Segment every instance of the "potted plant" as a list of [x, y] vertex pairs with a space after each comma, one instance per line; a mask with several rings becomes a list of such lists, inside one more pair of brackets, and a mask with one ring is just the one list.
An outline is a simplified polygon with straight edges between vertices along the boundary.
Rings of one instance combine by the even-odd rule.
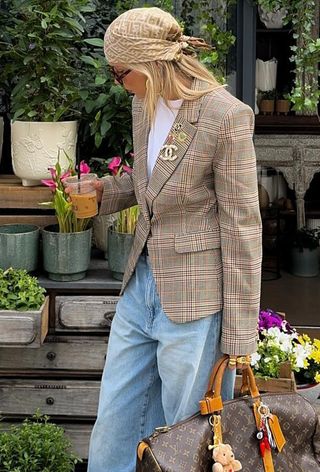
[[[260, 311], [258, 329], [259, 335], [257, 351], [251, 357], [251, 365], [255, 374], [259, 391], [266, 391], [274, 392], [285, 391], [294, 391], [296, 387], [295, 380], [293, 372], [297, 371], [303, 366], [308, 354], [307, 350], [299, 344], [297, 331], [285, 320], [284, 316], [269, 309]], [[239, 377], [237, 383], [239, 388]]]
[[262, 22], [266, 27], [268, 29], [279, 29], [283, 27], [283, 21], [287, 14], [287, 11], [285, 7], [281, 6], [281, 2], [276, 1], [272, 0], [257, 0], [259, 16]]
[[10, 268], [6, 270], [0, 269], [0, 347], [6, 347], [10, 346], [39, 347], [44, 340], [48, 330], [48, 314], [49, 300], [45, 296], [45, 289], [40, 286], [37, 278], [28, 274], [26, 270]]
[[12, 425], [8, 431], [0, 431], [0, 470], [4, 472], [22, 471], [43, 472], [74, 472], [76, 464], [82, 461], [71, 452], [71, 444], [69, 440], [66, 436], [62, 427], [49, 422], [49, 417], [37, 413], [30, 419], [25, 419], [21, 425]]
[[261, 96], [261, 100], [259, 106], [260, 112], [264, 115], [272, 115], [274, 111], [275, 97], [275, 90], [271, 90], [269, 91], [263, 92]]
[[[0, 44], [0, 57], [4, 64], [0, 73], [0, 84], [10, 96], [10, 109], [12, 120], [12, 159], [15, 174], [22, 179], [23, 185], [40, 185], [40, 180], [49, 177], [48, 168], [54, 164], [58, 149], [63, 148], [74, 162], [77, 136], [77, 121], [80, 98], [79, 92], [80, 70], [77, 49], [77, 44], [81, 41], [84, 30], [84, 14], [92, 9], [91, 0], [60, 0], [58, 4], [53, 0], [46, 1], [38, 0], [12, 0], [9, 7], [8, 16], [9, 20], [4, 27], [3, 40]], [[70, 163], [62, 156], [61, 161], [62, 169], [66, 169]]]
[[[121, 156], [115, 156], [107, 159], [94, 157], [90, 159], [89, 164], [92, 171], [96, 173], [98, 177], [104, 177], [110, 175], [119, 175], [123, 172], [131, 173], [133, 164], [133, 153], [128, 152], [123, 159]], [[103, 251], [105, 259], [108, 259], [108, 228], [116, 222], [119, 215], [115, 213], [116, 214], [104, 215], [98, 215], [93, 218], [93, 242], [96, 247], [102, 251]]]
[[[48, 277], [53, 280], [62, 281], [70, 281], [79, 280], [85, 277], [90, 262], [92, 230], [90, 226], [91, 218], [77, 218], [74, 213], [72, 207], [72, 203], [69, 196], [65, 190], [64, 182], [68, 177], [76, 175], [76, 170], [69, 159], [69, 169], [63, 173], [60, 163], [60, 152], [55, 166], [50, 168], [51, 179], [42, 180], [43, 184], [49, 186], [53, 193], [53, 199], [49, 202], [43, 202], [42, 204], [54, 209], [59, 224], [46, 226], [42, 231], [43, 249], [43, 258], [44, 268], [48, 273]], [[88, 174], [90, 170], [89, 166], [84, 162], [80, 162], [80, 174]]]
[[281, 93], [283, 94], [277, 94], [276, 99], [275, 106], [275, 110], [277, 115], [282, 115], [282, 114], [286, 116], [290, 111], [291, 106], [290, 97], [288, 93], [286, 92]]
[[299, 114], [306, 114], [317, 115], [317, 111], [320, 95], [320, 90], [318, 84], [318, 67], [320, 59], [320, 41], [317, 31], [317, 13], [318, 9], [315, 0], [256, 0], [256, 4], [268, 12], [276, 12], [281, 11], [286, 12], [283, 18], [283, 24], [292, 27], [294, 43], [290, 46], [292, 54], [290, 60], [295, 66], [293, 73], [295, 77], [293, 87], [290, 93], [290, 100], [294, 106], [291, 108]]
[[[114, 223], [108, 227], [107, 240], [107, 253], [108, 265], [113, 277], [118, 280], [122, 280], [133, 242], [136, 225], [139, 213], [139, 209], [137, 205], [127, 208], [117, 213]], [[119, 156], [114, 157], [106, 164], [106, 169], [105, 178], [113, 178], [110, 176], [120, 176], [124, 173], [131, 174], [133, 165], [133, 153], [129, 153], [124, 159]]]
[[24, 269], [28, 271], [32, 271], [37, 270], [38, 262], [39, 235], [40, 231], [39, 226], [28, 224], [5, 224], [0, 226], [0, 268], [5, 269], [10, 267]]
[[310, 401], [315, 402], [320, 395], [320, 339], [315, 339], [311, 340], [309, 336], [305, 334], [298, 337], [299, 342], [303, 348], [308, 354], [303, 365], [295, 375], [298, 392]]
[[291, 273], [297, 276], [308, 277], [313, 277], [319, 275], [319, 244], [320, 230], [316, 228], [310, 229], [304, 227], [293, 232], [289, 239], [290, 245]]

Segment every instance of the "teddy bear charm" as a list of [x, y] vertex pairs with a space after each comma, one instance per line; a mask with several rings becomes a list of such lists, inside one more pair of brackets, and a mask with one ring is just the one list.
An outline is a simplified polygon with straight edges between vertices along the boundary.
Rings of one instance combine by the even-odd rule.
[[208, 446], [208, 450], [212, 450], [212, 455], [214, 462], [212, 468], [212, 472], [236, 472], [242, 470], [241, 462], [235, 459], [231, 446], [228, 444], [223, 444], [222, 441], [221, 418], [220, 415], [212, 415], [209, 421], [212, 427], [214, 439], [214, 444]]

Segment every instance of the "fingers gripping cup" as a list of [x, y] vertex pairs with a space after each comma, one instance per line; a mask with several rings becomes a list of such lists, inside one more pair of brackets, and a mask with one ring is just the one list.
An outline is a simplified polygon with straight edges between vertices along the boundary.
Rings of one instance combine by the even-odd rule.
[[68, 177], [64, 182], [65, 187], [68, 187], [73, 211], [76, 217], [80, 219], [93, 217], [98, 214], [98, 207], [96, 191], [94, 184], [98, 177], [94, 174], [82, 174], [78, 180], [78, 176]]

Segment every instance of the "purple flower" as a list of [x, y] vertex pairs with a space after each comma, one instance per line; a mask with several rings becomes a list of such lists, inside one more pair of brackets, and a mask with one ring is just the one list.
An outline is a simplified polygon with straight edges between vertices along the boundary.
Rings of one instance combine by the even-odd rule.
[[282, 330], [283, 324], [283, 319], [280, 315], [273, 311], [269, 309], [265, 310], [261, 310], [259, 314], [259, 331], [266, 330], [267, 330], [272, 327], [277, 327], [281, 330]]

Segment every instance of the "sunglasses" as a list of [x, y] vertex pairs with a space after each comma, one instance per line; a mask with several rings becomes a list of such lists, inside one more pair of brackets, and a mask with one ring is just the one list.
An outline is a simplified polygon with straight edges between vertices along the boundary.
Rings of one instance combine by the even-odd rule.
[[123, 79], [132, 71], [129, 69], [122, 72], [117, 72], [114, 67], [110, 66], [109, 67], [110, 73], [118, 84], [123, 85]]

